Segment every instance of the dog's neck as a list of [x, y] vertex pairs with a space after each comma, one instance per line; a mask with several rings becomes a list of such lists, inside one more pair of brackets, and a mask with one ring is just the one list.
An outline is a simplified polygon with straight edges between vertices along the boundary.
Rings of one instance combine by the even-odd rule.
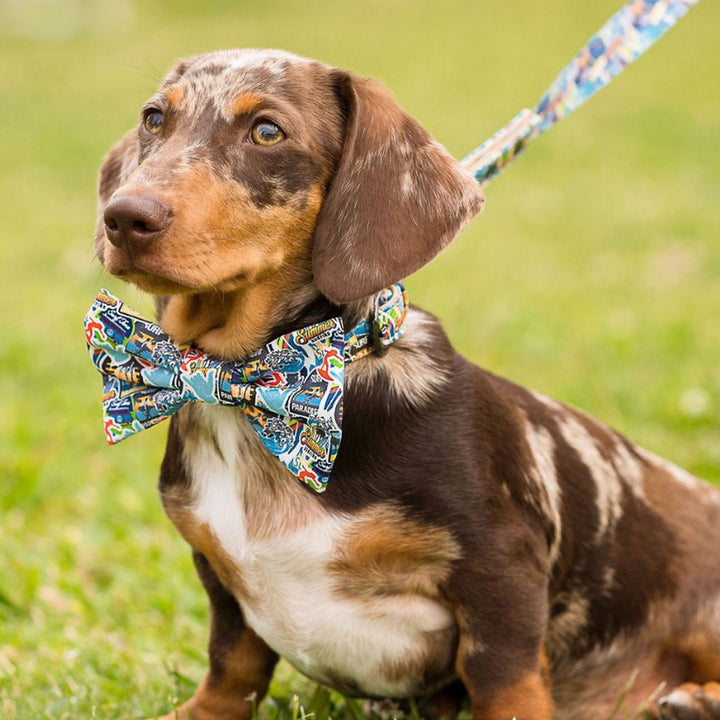
[[372, 311], [374, 295], [347, 304], [336, 305], [322, 295], [312, 281], [292, 283], [292, 278], [275, 276], [254, 283], [250, 286], [226, 293], [215, 291], [186, 295], [177, 295], [166, 298], [157, 303], [161, 326], [177, 343], [194, 345], [214, 357], [239, 361], [277, 336], [334, 317], [342, 317], [346, 328], [352, 327]]

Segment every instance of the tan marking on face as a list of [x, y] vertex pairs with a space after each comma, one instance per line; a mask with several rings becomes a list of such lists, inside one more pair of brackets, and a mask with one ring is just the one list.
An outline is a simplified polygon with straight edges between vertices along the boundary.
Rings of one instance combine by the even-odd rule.
[[166, 89], [164, 93], [167, 100], [171, 106], [176, 108], [180, 105], [185, 93], [185, 89], [183, 85], [175, 84]]
[[283, 319], [288, 287], [298, 286], [302, 278], [303, 263], [299, 261], [297, 266], [246, 288], [230, 293], [205, 293], [192, 296], [182, 295], [173, 296], [169, 301], [161, 319], [161, 325], [177, 343], [191, 343], [213, 356], [228, 359], [242, 359], [268, 339], [269, 329]]
[[373, 598], [379, 595], [410, 593], [432, 598], [438, 598], [440, 584], [449, 576], [452, 562], [460, 557], [460, 547], [448, 530], [408, 519], [400, 510], [392, 506], [386, 505], [372, 508], [350, 527], [334, 558], [328, 563], [328, 570], [336, 576], [336, 589], [338, 594], [356, 598], [360, 597]]
[[[282, 318], [291, 294], [312, 283], [310, 256], [312, 231], [322, 202], [323, 192], [319, 184], [309, 191], [306, 204], [301, 210], [285, 205], [256, 206], [251, 200], [247, 189], [235, 183], [225, 182], [204, 164], [194, 164], [162, 199], [173, 211], [173, 222], [152, 253], [133, 258], [135, 265], [126, 270], [128, 278], [144, 290], [173, 294], [162, 317], [163, 328], [178, 342], [192, 342], [213, 355], [230, 359], [240, 359], [266, 341], [268, 330]], [[106, 242], [105, 263], [110, 272], [120, 271], [129, 260], [122, 251]], [[134, 191], [143, 195], [141, 186]]]
[[262, 104], [263, 98], [259, 94], [252, 92], [246, 92], [235, 98], [231, 104], [230, 110], [231, 112], [231, 116], [235, 116], [252, 113], [255, 110]]
[[151, 252], [136, 253], [132, 265], [118, 248], [108, 247], [107, 267], [112, 272], [125, 263], [132, 280], [142, 288], [152, 291], [153, 277], [165, 278], [193, 291], [211, 290], [230, 291], [261, 279], [301, 255], [309, 253], [309, 244], [322, 196], [320, 186], [312, 189], [302, 210], [284, 205], [257, 206], [251, 199], [249, 190], [242, 185], [221, 179], [206, 163], [192, 163], [169, 188], [154, 191], [141, 182], [121, 189], [123, 195], [154, 195], [173, 212], [173, 220], [167, 231], [155, 242]]

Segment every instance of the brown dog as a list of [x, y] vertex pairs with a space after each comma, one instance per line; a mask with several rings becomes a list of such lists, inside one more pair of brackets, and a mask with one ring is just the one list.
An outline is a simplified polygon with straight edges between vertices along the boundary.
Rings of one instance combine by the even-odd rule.
[[[664, 718], [720, 718], [720, 579], [720, 493], [579, 412], [489, 374], [456, 355], [435, 317], [412, 307], [402, 340], [347, 367], [343, 441], [328, 490], [320, 496], [302, 486], [262, 445], [241, 413], [229, 407], [187, 405], [172, 421], [159, 487], [168, 514], [191, 547], [211, 605], [210, 671], [178, 717], [199, 720], [249, 718], [251, 693], [264, 694], [279, 654], [306, 674], [350, 695], [424, 699], [429, 713], [452, 715], [462, 694], [469, 694], [475, 720], [607, 719], [630, 676], [637, 673], [626, 704], [634, 708], [664, 683], [667, 690], [652, 712]], [[322, 64], [276, 51], [243, 50], [208, 54], [179, 64], [144, 108], [140, 125], [116, 145], [103, 164], [99, 184], [98, 257], [109, 271], [158, 296], [161, 323], [176, 341], [192, 343], [220, 358], [239, 359], [283, 332], [340, 315], [348, 327], [370, 313], [375, 292], [421, 267], [443, 248], [483, 204], [477, 184], [378, 84]]]

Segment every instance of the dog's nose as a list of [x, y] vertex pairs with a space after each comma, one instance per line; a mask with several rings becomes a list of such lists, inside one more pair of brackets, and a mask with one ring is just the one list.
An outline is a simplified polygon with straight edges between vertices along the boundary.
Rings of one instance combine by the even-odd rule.
[[114, 197], [105, 208], [104, 219], [106, 234], [111, 243], [118, 246], [132, 245], [136, 247], [149, 244], [158, 237], [167, 227], [171, 220], [171, 210], [160, 202], [151, 198], [139, 196]]

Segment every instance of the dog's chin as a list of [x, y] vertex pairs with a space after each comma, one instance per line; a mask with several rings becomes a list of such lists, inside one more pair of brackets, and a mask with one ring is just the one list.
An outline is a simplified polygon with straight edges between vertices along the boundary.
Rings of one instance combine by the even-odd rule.
[[116, 269], [108, 270], [111, 274], [149, 294], [160, 296], [164, 296], [180, 294], [190, 294], [194, 292], [198, 292], [198, 289], [186, 285], [169, 278], [133, 268], [134, 269]]

